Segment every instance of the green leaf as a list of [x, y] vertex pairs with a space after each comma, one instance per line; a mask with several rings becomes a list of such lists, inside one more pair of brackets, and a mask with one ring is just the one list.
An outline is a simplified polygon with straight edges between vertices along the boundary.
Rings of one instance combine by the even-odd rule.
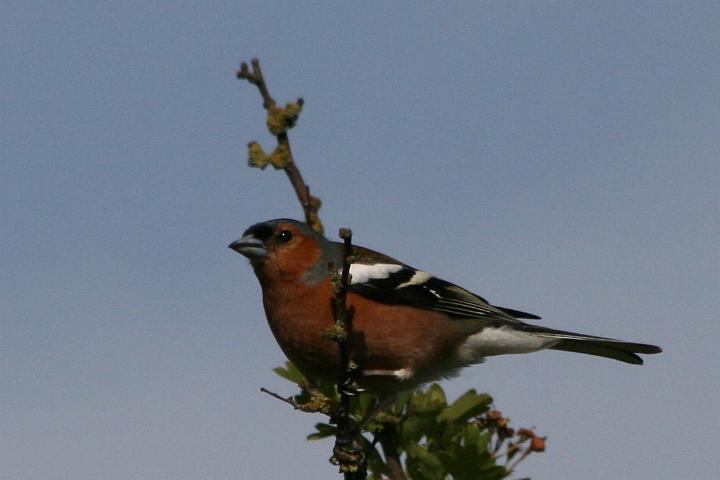
[[418, 443], [425, 433], [427, 429], [425, 426], [426, 423], [416, 415], [410, 415], [399, 425], [399, 439], [401, 444], [412, 443]]
[[315, 426], [317, 432], [308, 435], [307, 438], [309, 440], [317, 440], [333, 436], [337, 433], [337, 428], [336, 426], [323, 423], [317, 423]]
[[433, 414], [446, 406], [447, 404], [446, 398], [443, 389], [437, 384], [433, 384], [426, 390], [420, 390], [415, 392], [411, 400], [411, 404], [416, 413], [423, 414]]
[[487, 452], [491, 436], [489, 432], [485, 430], [481, 430], [476, 424], [465, 424], [463, 439], [465, 445], [479, 452]]
[[305, 378], [303, 374], [290, 362], [285, 362], [285, 368], [281, 367], [278, 367], [272, 370], [279, 376], [297, 384], [307, 383]]
[[358, 414], [359, 417], [364, 418], [371, 410], [377, 401], [376, 396], [365, 394], [360, 394], [355, 397], [353, 412]]
[[494, 460], [487, 451], [479, 451], [473, 446], [457, 443], [447, 447], [449, 451], [443, 453], [443, 455], [438, 455], [445, 465], [448, 471], [452, 476], [453, 480], [490, 480], [507, 476], [509, 472], [503, 467], [499, 467], [495, 472], [489, 471], [496, 468]]
[[321, 393], [328, 398], [336, 402], [339, 401], [340, 397], [334, 384], [330, 383], [319, 383], [314, 385], [312, 389], [316, 391]]
[[434, 382], [429, 388], [428, 392], [430, 396], [431, 402], [435, 403], [444, 407], [447, 403], [446, 397], [444, 391], [440, 385]]
[[445, 478], [447, 473], [441, 461], [434, 455], [425, 448], [416, 444], [411, 444], [407, 446], [407, 465], [409, 476], [415, 480], [441, 480]]
[[382, 475], [389, 475], [389, 470], [383, 458], [380, 454], [376, 445], [372, 443], [364, 436], [360, 434], [359, 438], [367, 455], [367, 461], [370, 472], [370, 479], [381, 480], [388, 477]]
[[482, 413], [487, 410], [493, 399], [488, 394], [478, 394], [473, 388], [457, 399], [454, 403], [443, 410], [438, 416], [438, 420], [451, 423], [464, 423], [469, 419]]
[[410, 402], [413, 396], [413, 391], [407, 391], [398, 393], [395, 401], [391, 408], [393, 412], [399, 415], [403, 414], [405, 408]]

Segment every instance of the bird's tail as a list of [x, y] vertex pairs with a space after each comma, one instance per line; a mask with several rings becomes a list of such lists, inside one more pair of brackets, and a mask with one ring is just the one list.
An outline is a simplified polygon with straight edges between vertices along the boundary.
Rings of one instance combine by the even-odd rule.
[[531, 325], [524, 325], [524, 330], [537, 336], [559, 340], [550, 349], [581, 353], [609, 358], [628, 363], [642, 365], [644, 360], [637, 354], [655, 354], [663, 351], [660, 347], [653, 345], [628, 342], [612, 339], [557, 330]]

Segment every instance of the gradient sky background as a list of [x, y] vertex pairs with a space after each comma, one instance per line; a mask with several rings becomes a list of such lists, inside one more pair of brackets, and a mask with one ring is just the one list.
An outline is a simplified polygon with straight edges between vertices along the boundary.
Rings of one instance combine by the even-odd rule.
[[0, 478], [9, 480], [338, 478], [327, 461], [332, 443], [304, 441], [317, 417], [296, 413], [257, 391], [262, 386], [289, 394], [294, 388], [270, 372], [284, 360], [265, 323], [258, 284], [245, 260], [225, 247], [255, 221], [301, 213], [284, 174], [246, 168], [246, 143], [255, 138], [271, 148], [257, 91], [233, 77], [239, 62], [259, 55], [273, 95], [282, 102], [303, 96], [307, 106], [290, 139], [305, 177], [325, 204], [321, 214], [330, 235], [350, 225], [357, 243], [383, 251], [486, 296], [495, 303], [540, 314], [542, 325], [662, 345], [666, 351], [640, 367], [561, 352], [494, 358], [443, 384], [452, 398], [472, 387], [494, 394], [497, 406], [519, 426], [532, 426], [549, 437], [547, 453], [529, 458], [517, 473], [539, 480], [590, 478], [643, 479], [713, 478], [718, 474], [720, 290], [720, 5], [716, 2], [553, 2], [391, 3], [278, 3], [262, 2], [4, 2], [0, 22], [0, 95], [2, 107], [0, 184]]

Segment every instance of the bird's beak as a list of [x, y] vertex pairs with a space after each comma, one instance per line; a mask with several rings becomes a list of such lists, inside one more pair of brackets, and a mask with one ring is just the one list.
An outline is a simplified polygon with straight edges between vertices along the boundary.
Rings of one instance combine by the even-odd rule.
[[263, 242], [252, 235], [247, 235], [229, 245], [229, 248], [251, 259], [265, 258], [268, 254]]

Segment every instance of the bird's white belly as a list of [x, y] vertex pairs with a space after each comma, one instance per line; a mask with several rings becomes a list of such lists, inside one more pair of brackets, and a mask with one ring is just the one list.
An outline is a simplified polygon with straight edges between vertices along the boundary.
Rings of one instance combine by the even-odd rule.
[[555, 344], [558, 340], [550, 338], [545, 338], [508, 327], [488, 327], [470, 336], [466, 340], [459, 348], [458, 355], [461, 362], [474, 363], [481, 361], [483, 357], [496, 355], [528, 353], [548, 348]]

